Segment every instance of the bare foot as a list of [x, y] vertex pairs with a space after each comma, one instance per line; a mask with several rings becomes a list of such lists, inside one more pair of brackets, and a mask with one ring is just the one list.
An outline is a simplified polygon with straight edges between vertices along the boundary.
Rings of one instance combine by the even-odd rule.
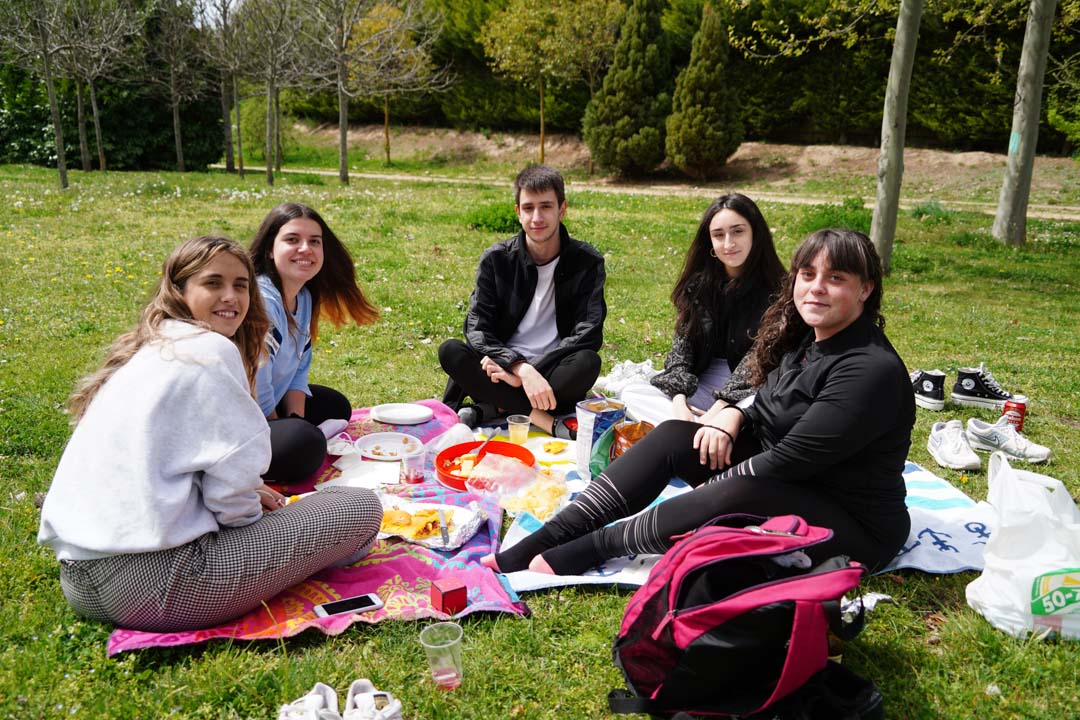
[[496, 572], [501, 572], [493, 553], [491, 553], [484, 556], [480, 559], [480, 563], [484, 566]]
[[553, 575], [557, 574], [551, 567], [548, 562], [544, 559], [542, 555], [538, 555], [530, 561], [529, 566], [530, 571]]

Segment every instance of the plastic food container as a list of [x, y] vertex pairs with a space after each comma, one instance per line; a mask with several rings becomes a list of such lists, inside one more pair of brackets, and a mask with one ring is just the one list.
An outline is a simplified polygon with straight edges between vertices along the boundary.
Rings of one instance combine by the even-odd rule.
[[[453, 445], [443, 450], [436, 456], [435, 465], [437, 479], [443, 485], [453, 490], [466, 491], [465, 482], [466, 478], [451, 474], [450, 470], [454, 468], [454, 461], [479, 447], [484, 441], [472, 441]], [[476, 461], [490, 453], [519, 459], [530, 467], [535, 464], [535, 457], [532, 452], [523, 446], [501, 441], [492, 441], [488, 443]]]

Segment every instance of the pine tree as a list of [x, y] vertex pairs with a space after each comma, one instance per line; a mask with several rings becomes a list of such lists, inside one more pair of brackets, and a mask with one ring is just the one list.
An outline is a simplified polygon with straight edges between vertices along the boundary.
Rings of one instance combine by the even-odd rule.
[[725, 74], [729, 52], [726, 23], [722, 13], [707, 3], [703, 9], [701, 26], [693, 40], [690, 62], [677, 79], [672, 113], [667, 120], [666, 154], [671, 163], [690, 176], [700, 178], [713, 175], [738, 148], [743, 136], [743, 126], [737, 99]]
[[661, 15], [667, 3], [663, 0], [633, 0], [621, 29], [621, 36], [615, 49], [613, 64], [605, 77], [600, 91], [587, 107], [583, 124], [584, 139], [597, 162], [624, 175], [634, 175], [650, 171], [662, 162], [664, 155], [664, 121], [671, 108], [669, 50], [661, 26]]

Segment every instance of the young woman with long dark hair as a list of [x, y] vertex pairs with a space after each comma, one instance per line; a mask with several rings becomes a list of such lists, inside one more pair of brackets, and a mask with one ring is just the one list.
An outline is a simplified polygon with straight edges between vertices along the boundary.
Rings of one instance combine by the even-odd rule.
[[671, 418], [693, 421], [720, 401], [720, 406], [741, 400], [749, 390], [740, 391], [730, 378], [750, 348], [762, 317], [778, 291], [785, 271], [777, 255], [770, 229], [756, 204], [744, 195], [735, 193], [717, 197], [704, 212], [670, 298], [677, 312], [671, 350], [666, 356], [664, 370], [646, 383], [634, 383], [621, 390], [620, 397], [634, 417], [656, 424]]
[[356, 282], [354, 263], [347, 249], [316, 210], [298, 203], [284, 203], [273, 208], [264, 219], [249, 247], [271, 325], [266, 341], [268, 358], [257, 374], [257, 399], [270, 424], [273, 456], [266, 479], [283, 485], [301, 481], [319, 467], [326, 455], [326, 437], [317, 426], [327, 420], [349, 420], [352, 410], [351, 402], [338, 390], [307, 382], [321, 316], [340, 327], [349, 317], [357, 324], [368, 324], [378, 319], [378, 311], [368, 300]]

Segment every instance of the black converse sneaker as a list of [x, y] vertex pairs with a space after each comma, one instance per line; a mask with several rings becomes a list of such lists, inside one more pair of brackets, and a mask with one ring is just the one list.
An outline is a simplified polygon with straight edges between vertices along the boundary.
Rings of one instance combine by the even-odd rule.
[[910, 376], [913, 388], [916, 405], [930, 410], [939, 411], [944, 410], [944, 390], [945, 374], [938, 369], [927, 371], [916, 369]]
[[952, 402], [960, 405], [995, 409], [1002, 410], [1006, 401], [1013, 397], [1012, 393], [1003, 389], [983, 365], [976, 368], [958, 368], [958, 376], [950, 396]]

